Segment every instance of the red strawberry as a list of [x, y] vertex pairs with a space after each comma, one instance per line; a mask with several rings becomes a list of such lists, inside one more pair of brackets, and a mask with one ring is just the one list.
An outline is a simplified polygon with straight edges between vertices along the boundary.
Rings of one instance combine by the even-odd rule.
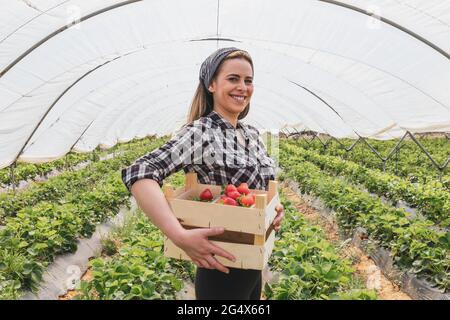
[[200, 195], [200, 197], [199, 195], [201, 201], [211, 201], [213, 199], [213, 195], [210, 189], [208, 188], [206, 188]]
[[228, 197], [224, 199], [224, 203], [225, 205], [238, 206], [238, 203], [233, 199], [229, 197]]
[[245, 195], [239, 198], [239, 200], [240, 204], [245, 207], [250, 207], [255, 203], [253, 198], [252, 195]]
[[246, 194], [246, 195], [250, 193], [250, 191], [247, 183], [242, 183], [237, 187], [237, 191], [242, 194]]
[[236, 187], [234, 185], [230, 184], [228, 184], [225, 189], [224, 193], [226, 194], [224, 195], [228, 195], [228, 193], [233, 191], [237, 191]]
[[219, 204], [223, 204], [225, 203], [225, 199], [226, 199], [229, 197], [225, 195], [221, 195], [220, 198], [215, 202]]
[[237, 191], [232, 191], [228, 193], [227, 196], [235, 200], [241, 196], [241, 194]]

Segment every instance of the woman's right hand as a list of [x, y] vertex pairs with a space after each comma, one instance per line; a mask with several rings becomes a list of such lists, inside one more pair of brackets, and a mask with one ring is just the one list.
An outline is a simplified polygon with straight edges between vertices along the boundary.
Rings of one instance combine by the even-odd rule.
[[228, 259], [235, 262], [235, 258], [232, 254], [217, 246], [209, 241], [208, 237], [222, 234], [224, 232], [224, 228], [214, 227], [216, 228], [204, 228], [185, 230], [174, 239], [173, 238], [175, 244], [186, 252], [186, 253], [197, 266], [209, 269], [216, 269], [225, 273], [229, 273], [229, 269], [222, 265], [213, 255], [217, 255]]

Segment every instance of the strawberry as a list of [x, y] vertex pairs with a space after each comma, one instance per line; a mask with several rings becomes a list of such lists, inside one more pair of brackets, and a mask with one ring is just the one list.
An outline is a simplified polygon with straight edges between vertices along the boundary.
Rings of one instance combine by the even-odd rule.
[[235, 200], [241, 196], [241, 194], [237, 191], [232, 191], [228, 193], [227, 196]]
[[219, 204], [229, 205], [234, 206], [238, 206], [238, 203], [233, 199], [227, 196], [223, 196], [216, 202]]
[[225, 195], [221, 195], [219, 199], [219, 200], [216, 201], [216, 203], [220, 204], [224, 204], [226, 198], [227, 198], [229, 197]]
[[250, 191], [247, 183], [241, 183], [237, 188], [237, 190], [239, 193], [244, 194], [246, 195], [250, 193]]
[[224, 203], [225, 205], [238, 206], [238, 203], [233, 199], [229, 197], [228, 197], [224, 199]]
[[255, 203], [253, 198], [252, 195], [248, 194], [250, 195], [245, 195], [239, 198], [239, 201], [242, 206], [246, 207], [250, 207]]
[[225, 189], [224, 194], [227, 195], [228, 195], [228, 193], [233, 191], [237, 191], [237, 190], [235, 186], [231, 184], [228, 184]]
[[199, 197], [200, 197], [201, 202], [202, 201], [211, 201], [213, 199], [213, 195], [210, 189], [209, 188], [205, 188], [207, 189], [203, 190]]

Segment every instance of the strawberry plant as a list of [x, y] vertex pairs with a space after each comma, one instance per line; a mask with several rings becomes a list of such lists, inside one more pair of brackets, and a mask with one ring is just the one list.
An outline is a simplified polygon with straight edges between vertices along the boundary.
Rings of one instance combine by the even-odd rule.
[[139, 211], [127, 221], [124, 226], [125, 232], [121, 231], [112, 236], [116, 242], [120, 242], [121, 246], [113, 256], [108, 259], [98, 258], [90, 262], [92, 270], [93, 280], [88, 282], [83, 280], [78, 287], [80, 294], [75, 298], [81, 300], [90, 299], [175, 299], [175, 295], [182, 287], [182, 279], [194, 277], [192, 263], [168, 260], [163, 254], [163, 241], [161, 232], [149, 222], [147, 217]]
[[325, 234], [320, 228], [309, 224], [305, 220], [285, 197], [283, 193], [280, 193], [281, 201], [285, 209], [286, 216], [279, 237], [275, 243], [275, 247], [270, 262], [272, 270], [281, 274], [278, 282], [265, 284], [265, 293], [267, 298], [284, 300], [315, 299], [327, 300], [332, 299], [376, 299], [376, 292], [365, 290], [359, 280], [353, 277], [353, 271], [349, 260], [341, 258], [335, 247], [325, 239]]
[[307, 150], [290, 143], [286, 143], [283, 147], [289, 152], [309, 162], [313, 163], [323, 170], [336, 176], [344, 177], [351, 182], [362, 185], [369, 191], [392, 200], [394, 204], [401, 200], [404, 201], [412, 207], [416, 207], [422, 214], [431, 220], [444, 227], [450, 226], [450, 218], [448, 214], [450, 207], [450, 195], [441, 184], [435, 181], [422, 184], [418, 183], [411, 183], [406, 180], [390, 174], [381, 172], [377, 169], [369, 169], [350, 161], [340, 159], [339, 157], [321, 155], [314, 151]]
[[290, 177], [299, 183], [303, 192], [310, 193], [322, 199], [325, 204], [337, 213], [337, 220], [343, 231], [350, 232], [358, 227], [365, 227], [370, 235], [371, 240], [379, 245], [388, 249], [393, 252], [396, 265], [401, 269], [415, 272], [418, 276], [427, 280], [444, 291], [448, 290], [450, 276], [448, 266], [450, 265], [449, 246], [445, 239], [445, 233], [431, 228], [434, 224], [431, 220], [410, 219], [409, 214], [402, 209], [398, 209], [382, 203], [380, 199], [375, 198], [349, 184], [344, 180], [328, 176], [321, 171], [319, 167], [305, 160], [301, 156], [283, 149], [280, 153], [281, 163], [286, 171], [286, 176]]

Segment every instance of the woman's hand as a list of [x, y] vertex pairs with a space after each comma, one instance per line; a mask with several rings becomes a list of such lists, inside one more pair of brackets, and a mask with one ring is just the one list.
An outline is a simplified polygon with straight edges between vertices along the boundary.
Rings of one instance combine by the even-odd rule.
[[197, 266], [209, 269], [216, 269], [222, 272], [229, 273], [229, 269], [222, 265], [213, 255], [217, 255], [228, 259], [234, 262], [236, 260], [234, 256], [223, 249], [210, 242], [208, 239], [209, 236], [214, 236], [222, 234], [224, 232], [224, 228], [200, 228], [198, 229], [184, 230], [174, 241], [175, 244], [186, 252], [186, 253]]
[[281, 223], [284, 217], [284, 208], [282, 204], [278, 204], [275, 208], [275, 209], [277, 212], [277, 214], [273, 222], [274, 227], [275, 231], [279, 231], [281, 227]]

